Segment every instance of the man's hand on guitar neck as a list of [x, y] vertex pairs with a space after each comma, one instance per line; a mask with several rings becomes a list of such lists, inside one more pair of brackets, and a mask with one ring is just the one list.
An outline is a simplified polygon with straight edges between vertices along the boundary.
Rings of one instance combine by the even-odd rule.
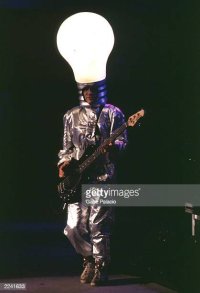
[[60, 165], [58, 166], [59, 170], [59, 177], [61, 178], [65, 177], [65, 174], [63, 169], [68, 165], [69, 165], [70, 161], [65, 161]]

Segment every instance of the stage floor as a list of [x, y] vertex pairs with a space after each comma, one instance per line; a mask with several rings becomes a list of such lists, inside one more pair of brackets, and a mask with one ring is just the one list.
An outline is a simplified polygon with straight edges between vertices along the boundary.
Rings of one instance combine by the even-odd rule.
[[[79, 276], [65, 276], [47, 277], [49, 276], [42, 277], [6, 279], [1, 279], [0, 282], [12, 285], [13, 284], [25, 284], [26, 288], [25, 290], [14, 290], [15, 292], [42, 293], [90, 293], [88, 292], [97, 293], [145, 293], [177, 293], [177, 292], [162, 286], [156, 283], [150, 282], [144, 282], [141, 278], [127, 275], [111, 275], [109, 282], [107, 286], [97, 287], [91, 287], [90, 284], [81, 284], [79, 281]], [[4, 291], [9, 291], [13, 292], [13, 290], [2, 290]]]

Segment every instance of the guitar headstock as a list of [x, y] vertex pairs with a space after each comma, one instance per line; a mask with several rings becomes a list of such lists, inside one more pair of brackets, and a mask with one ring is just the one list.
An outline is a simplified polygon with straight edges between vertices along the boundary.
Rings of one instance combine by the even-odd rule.
[[127, 125], [133, 127], [140, 118], [144, 116], [144, 111], [142, 108], [141, 110], [134, 114], [128, 118]]

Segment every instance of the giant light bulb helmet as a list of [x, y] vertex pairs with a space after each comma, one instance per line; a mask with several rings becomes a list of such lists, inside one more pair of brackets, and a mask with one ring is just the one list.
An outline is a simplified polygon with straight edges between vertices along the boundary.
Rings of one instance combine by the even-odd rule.
[[80, 12], [68, 17], [61, 25], [57, 34], [57, 46], [60, 53], [72, 68], [79, 91], [79, 97], [81, 105], [85, 104], [81, 90], [87, 86], [95, 87], [97, 94], [97, 105], [104, 105], [107, 101], [106, 78], [106, 66], [108, 58], [112, 50], [114, 43], [114, 34], [112, 28], [106, 19], [100, 15], [90, 12]]

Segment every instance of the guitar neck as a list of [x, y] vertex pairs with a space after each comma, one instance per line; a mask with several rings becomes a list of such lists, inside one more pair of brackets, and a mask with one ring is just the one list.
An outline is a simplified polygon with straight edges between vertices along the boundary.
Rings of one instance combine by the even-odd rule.
[[121, 125], [118, 129], [115, 130], [109, 138], [105, 139], [101, 145], [97, 148], [95, 152], [82, 163], [80, 164], [79, 169], [80, 173], [81, 173], [86, 169], [102, 154], [102, 150], [106, 147], [111, 143], [116, 140], [117, 137], [126, 129], [128, 125], [126, 121], [125, 123]]

